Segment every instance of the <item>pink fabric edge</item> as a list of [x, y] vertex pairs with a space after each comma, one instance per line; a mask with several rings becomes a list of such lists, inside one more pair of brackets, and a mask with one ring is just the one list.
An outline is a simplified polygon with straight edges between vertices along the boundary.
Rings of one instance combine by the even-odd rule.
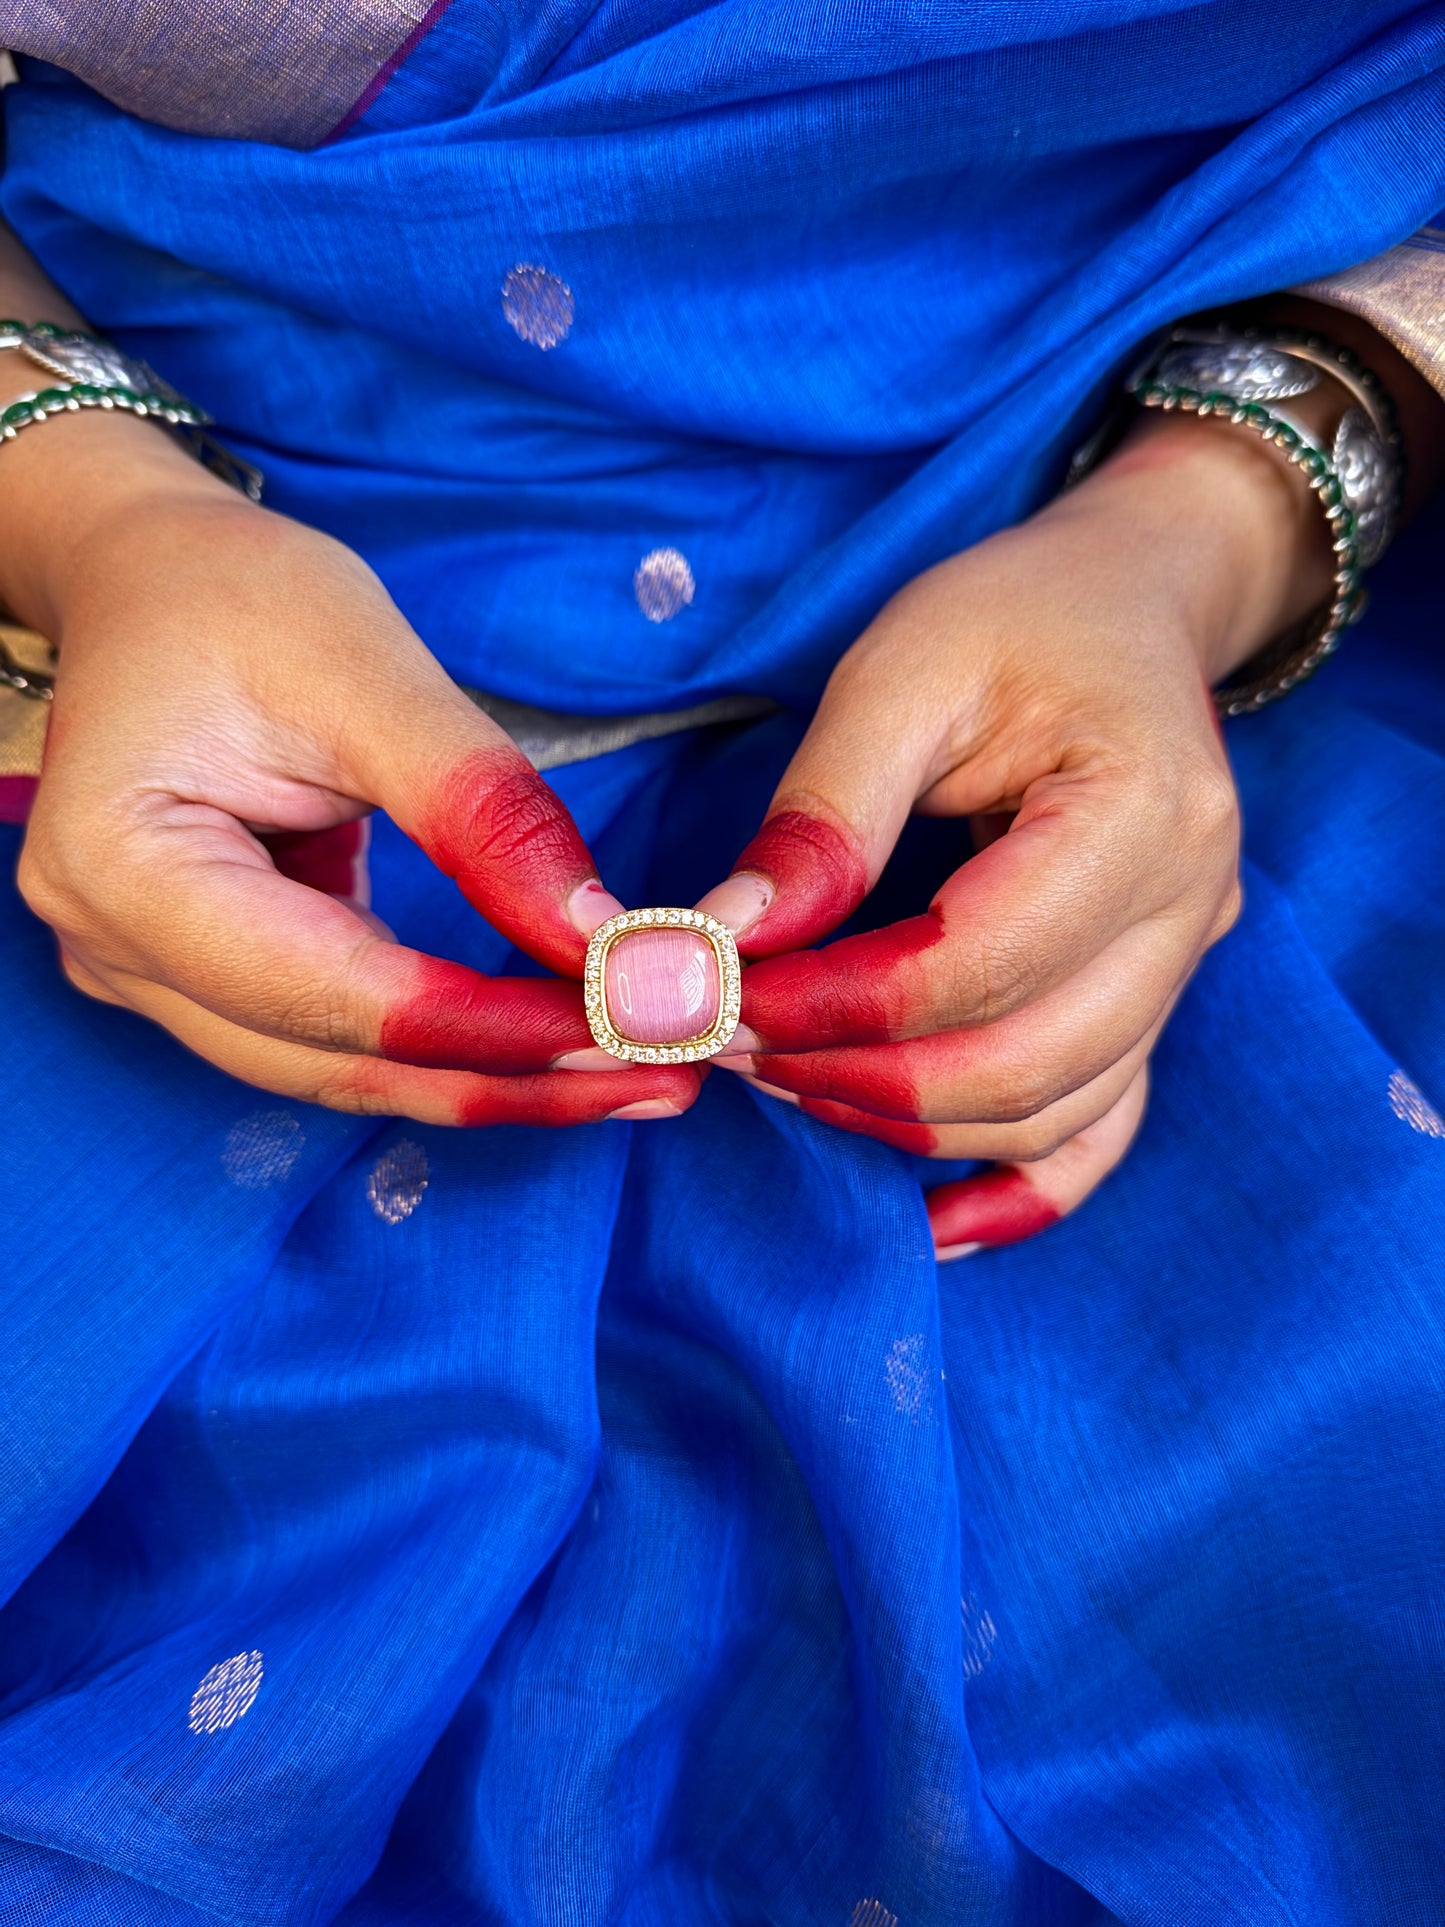
[[387, 83], [449, 7], [451, 0], [435, 0], [420, 20], [373, 77], [359, 97], [323, 139], [321, 145], [338, 138], [354, 125], [376, 99]]
[[33, 776], [0, 776], [0, 823], [20, 825], [27, 821], [34, 799], [38, 779]]

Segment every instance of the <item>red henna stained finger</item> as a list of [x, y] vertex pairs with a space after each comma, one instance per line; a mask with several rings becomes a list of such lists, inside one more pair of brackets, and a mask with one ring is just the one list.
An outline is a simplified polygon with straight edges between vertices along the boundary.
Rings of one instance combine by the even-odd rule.
[[392, 1002], [381, 1026], [380, 1051], [386, 1059], [415, 1065], [509, 1075], [545, 1071], [557, 1057], [592, 1044], [580, 993], [576, 984], [543, 979], [489, 978], [454, 962], [423, 956], [411, 975], [411, 988]]
[[935, 1247], [940, 1257], [965, 1255], [966, 1251], [984, 1246], [1001, 1246], [1023, 1241], [1055, 1223], [1065, 1214], [1061, 1208], [1042, 1194], [1028, 1174], [1018, 1165], [1007, 1165], [938, 1187], [928, 1194], [927, 1207]]
[[[797, 1095], [831, 1101], [875, 1116], [910, 1123], [921, 1122], [924, 1107], [919, 1085], [910, 1065], [923, 1057], [916, 1045], [907, 1051], [901, 1046], [872, 1046], [859, 1049], [839, 1048], [795, 1055], [757, 1054], [753, 1060], [754, 1075]], [[948, 1061], [954, 1036], [920, 1041], [943, 1063]]]
[[697, 1066], [620, 1066], [612, 1073], [593, 1075], [555, 1071], [499, 1075], [413, 1065], [268, 1037], [231, 1022], [163, 986], [135, 985], [123, 999], [132, 1009], [163, 1024], [179, 1041], [231, 1075], [279, 1095], [351, 1113], [400, 1117], [443, 1126], [506, 1123], [560, 1126], [601, 1121], [634, 1102], [661, 1101], [682, 1110], [692, 1104], [703, 1081]]
[[1127, 1153], [1144, 1116], [1149, 1086], [1147, 1058], [1107, 1110], [1047, 1155], [1025, 1165], [1011, 1160], [992, 1171], [934, 1189], [927, 1201], [936, 1247], [941, 1258], [959, 1257], [983, 1246], [1018, 1242], [1073, 1211], [1114, 1171]]
[[750, 1052], [752, 1072], [797, 1094], [822, 1097], [880, 1115], [940, 1124], [1009, 1125], [1049, 1110], [1117, 1077], [1151, 1046], [1177, 994], [1178, 984], [1150, 983], [1125, 968], [1112, 950], [1089, 972], [1058, 991], [991, 1024], [943, 1031], [884, 1044], [836, 1046], [798, 1053]]
[[918, 992], [919, 958], [943, 940], [946, 931], [939, 912], [932, 910], [871, 933], [841, 939], [821, 950], [778, 957], [753, 965], [743, 975], [742, 1018], [772, 1052], [813, 1051], [836, 1045], [885, 1044], [906, 1033]]
[[665, 1103], [669, 1115], [687, 1110], [696, 1099], [702, 1080], [694, 1067], [621, 1067], [614, 1073], [586, 1074], [548, 1071], [510, 1076], [496, 1076], [392, 1064], [380, 1059], [345, 1059], [329, 1079], [321, 1101], [343, 1110], [404, 1116], [468, 1129], [501, 1124], [560, 1127], [604, 1121], [637, 1103]]
[[761, 876], [772, 888], [773, 900], [739, 940], [739, 948], [747, 958], [761, 958], [796, 950], [817, 941], [849, 916], [867, 894], [869, 879], [863, 844], [855, 832], [818, 799], [818, 811], [789, 807], [773, 812], [733, 865], [733, 874], [746, 873]]
[[267, 849], [279, 874], [329, 895], [365, 901], [366, 863], [370, 827], [369, 818], [359, 818], [318, 831], [268, 833], [259, 838]]
[[[472, 750], [438, 785], [413, 825], [404, 824], [444, 873], [455, 878], [467, 899], [505, 936], [550, 968], [580, 977], [588, 938], [568, 913], [569, 899], [596, 880], [597, 868], [566, 807], [518, 749], [506, 741]], [[595, 884], [599, 906], [615, 901]], [[603, 908], [599, 924], [611, 910]]]
[[901, 1151], [920, 1156], [931, 1156], [938, 1147], [938, 1133], [928, 1125], [881, 1118], [847, 1105], [817, 1098], [805, 1097], [797, 1100], [802, 1111], [815, 1119], [852, 1133], [871, 1137]]
[[932, 1127], [915, 1122], [881, 1118], [848, 1105], [811, 1097], [799, 1097], [790, 1091], [773, 1086], [761, 1078], [739, 1073], [742, 1081], [770, 1097], [796, 1107], [819, 1121], [859, 1135], [866, 1135], [904, 1151], [923, 1156], [931, 1156], [938, 1148], [938, 1134]]
[[[497, 1124], [518, 1124], [552, 1128], [625, 1118], [672, 1117], [686, 1111], [696, 1099], [702, 1080], [694, 1069], [671, 1070], [655, 1078], [628, 1067], [615, 1073], [546, 1072], [536, 1076], [475, 1080], [476, 1087], [458, 1103], [456, 1122], [467, 1129]], [[649, 1105], [667, 1106], [665, 1110], [638, 1110]]]

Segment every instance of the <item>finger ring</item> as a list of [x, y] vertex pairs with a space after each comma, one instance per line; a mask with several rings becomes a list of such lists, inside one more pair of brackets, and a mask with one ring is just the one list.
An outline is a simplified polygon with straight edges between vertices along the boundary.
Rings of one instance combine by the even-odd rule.
[[604, 922], [591, 937], [586, 958], [584, 991], [587, 1017], [594, 1041], [603, 1049], [624, 1061], [654, 1063], [694, 1062], [724, 1051], [737, 1029], [740, 1007], [740, 963], [734, 935], [726, 925], [700, 911], [672, 908], [650, 908], [621, 913]]

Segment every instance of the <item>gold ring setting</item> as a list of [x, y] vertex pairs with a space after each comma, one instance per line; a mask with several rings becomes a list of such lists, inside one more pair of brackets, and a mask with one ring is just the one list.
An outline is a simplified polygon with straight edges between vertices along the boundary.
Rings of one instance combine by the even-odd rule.
[[623, 1061], [656, 1064], [694, 1062], [716, 1056], [732, 1041], [740, 1015], [740, 960], [732, 931], [717, 919], [696, 910], [666, 907], [627, 911], [605, 921], [590, 938], [584, 978], [585, 1007], [592, 1036], [599, 1047]]

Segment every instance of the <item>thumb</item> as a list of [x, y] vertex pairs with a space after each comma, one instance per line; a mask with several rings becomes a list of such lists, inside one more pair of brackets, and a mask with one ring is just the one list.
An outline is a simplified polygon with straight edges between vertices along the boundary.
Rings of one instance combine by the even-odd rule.
[[732, 925], [745, 957], [754, 960], [808, 947], [852, 914], [877, 880], [918, 797], [927, 786], [936, 733], [930, 721], [933, 705], [916, 702], [896, 685], [886, 690], [874, 675], [853, 670], [847, 658], [830, 682], [813, 722], [783, 776], [761, 828], [736, 861], [731, 876], [702, 899], [699, 907]]
[[454, 878], [469, 902], [507, 939], [553, 970], [580, 977], [590, 934], [624, 906], [600, 885], [596, 865], [568, 810], [512, 740], [427, 656], [424, 675], [398, 700], [394, 691], [360, 703], [351, 717], [346, 759], [365, 798], [383, 808], [445, 874]]

